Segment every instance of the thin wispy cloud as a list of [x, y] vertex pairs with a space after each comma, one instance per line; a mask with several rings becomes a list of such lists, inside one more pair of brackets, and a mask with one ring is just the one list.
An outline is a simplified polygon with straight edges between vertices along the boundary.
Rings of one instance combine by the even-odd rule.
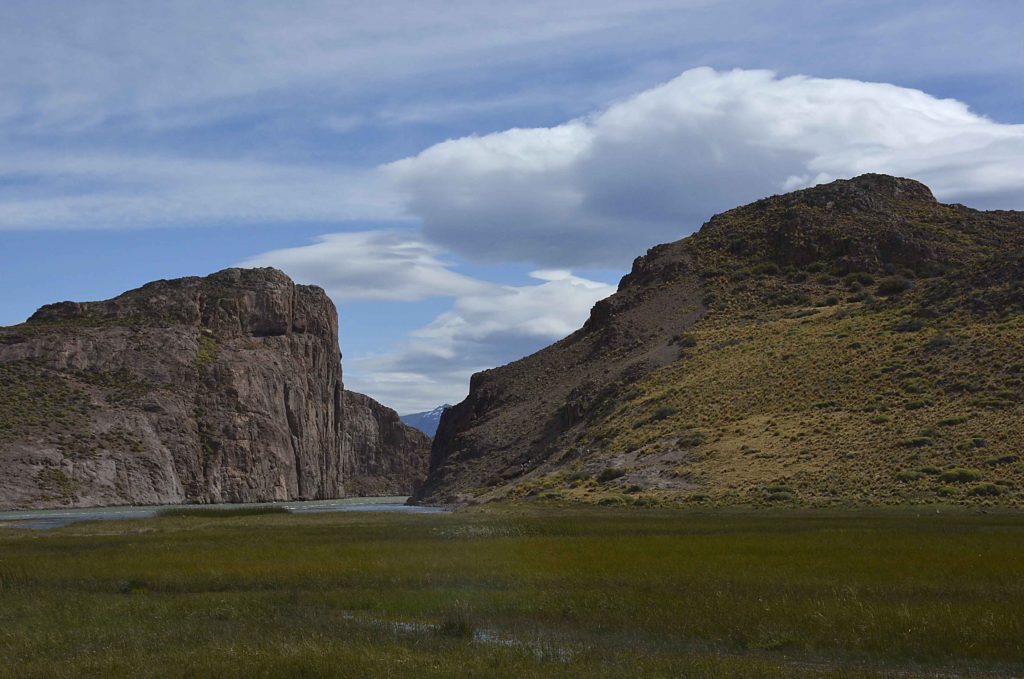
[[[225, 0], [185, 0], [138, 3], [115, 0], [62, 4], [59, 13], [45, 3], [7, 2], [0, 10], [0, 25], [17, 26], [0, 45], [0, 62], [10, 66], [0, 71], [1, 120], [22, 130], [98, 125], [114, 118], [167, 114], [172, 121], [185, 108], [243, 99], [281, 91], [297, 92], [330, 83], [335, 91], [353, 92], [473, 63], [477, 67], [524, 58], [535, 59], [571, 41], [602, 34], [656, 11], [677, 10], [709, 3], [696, 1], [640, 0], [626, 4], [604, 0], [582, 3], [527, 1], [502, 5], [458, 0], [443, 3], [443, 20], [439, 20], [440, 4], [386, 0], [369, 4], [308, 0], [289, 4], [259, 0], [242, 5]], [[223, 108], [225, 116], [239, 110]]]
[[329, 221], [363, 219], [398, 220], [405, 210], [376, 173], [321, 165], [183, 157], [170, 155], [15, 153], [0, 157], [0, 230], [148, 228], [201, 224], [262, 223], [300, 220]]

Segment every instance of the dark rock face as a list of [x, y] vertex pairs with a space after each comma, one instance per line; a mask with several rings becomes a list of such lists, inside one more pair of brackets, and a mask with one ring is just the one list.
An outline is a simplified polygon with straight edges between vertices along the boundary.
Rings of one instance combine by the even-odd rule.
[[105, 302], [52, 304], [42, 308], [24, 324], [0, 330], [0, 507], [86, 506], [128, 504], [243, 502], [341, 497], [346, 491], [345, 469], [360, 466], [344, 459], [343, 438], [345, 411], [335, 308], [322, 289], [294, 284], [284, 273], [271, 269], [229, 269], [209, 276], [154, 282]]
[[[701, 280], [692, 274], [690, 258], [672, 245], [656, 248], [635, 263], [632, 273], [624, 278], [616, 294], [597, 303], [584, 327], [563, 340], [517, 362], [472, 375], [468, 398], [444, 411], [432, 446], [429, 477], [414, 499], [429, 503], [465, 501], [469, 489], [498, 488], [513, 484], [548, 465], [568, 463], [582, 452], [561, 445], [571, 431], [578, 431], [592, 415], [608, 405], [636, 379], [675, 360], [679, 350], [663, 339], [685, 332], [706, 314], [701, 298], [704, 290]], [[647, 280], [661, 281], [658, 285], [646, 285]]]
[[426, 477], [429, 457], [430, 439], [420, 431], [401, 422], [397, 413], [365, 395], [349, 391], [344, 391], [345, 425], [343, 447], [345, 489], [348, 495], [373, 496], [411, 495]]
[[[700, 354], [727, 372], [726, 350], [759, 327], [819, 313], [819, 308], [881, 320], [901, 314], [925, 320], [966, 313], [963, 324], [991, 322], [1024, 313], [1024, 213], [984, 212], [937, 202], [929, 189], [916, 181], [880, 175], [866, 175], [758, 201], [715, 216], [691, 237], [651, 248], [622, 280], [616, 294], [597, 303], [582, 329], [553, 345], [513, 363], [473, 375], [467, 399], [444, 412], [433, 443], [429, 476], [416, 499], [425, 502], [481, 501], [526, 495], [538, 488], [560, 489], [577, 498], [585, 494], [559, 478], [593, 473], [609, 464], [641, 467], [659, 456], [635, 452], [655, 443], [641, 441], [632, 449], [616, 449], [617, 443], [656, 426], [636, 420], [636, 408], [654, 408], [675, 391], [664, 385], [687, 384], [687, 359]], [[720, 433], [715, 441], [683, 447], [665, 458], [666, 469], [653, 471], [644, 482], [667, 495], [693, 490], [703, 466], [687, 467], [683, 460], [718, 460], [731, 469], [750, 464], [730, 448], [738, 426], [713, 413], [701, 425]], [[684, 441], [693, 434], [658, 424], [662, 442]], [[728, 339], [695, 348], [693, 334]], [[701, 493], [726, 491], [702, 480]], [[821, 379], [827, 390], [844, 382], [826, 376]], [[751, 421], [777, 413], [743, 412]], [[852, 439], [872, 433], [849, 425]], [[906, 288], [906, 294], [891, 294], [886, 285]], [[663, 376], [657, 387], [643, 380]], [[727, 403], [736, 395], [713, 394]], [[776, 370], [785, 373], [793, 368], [783, 363]]]

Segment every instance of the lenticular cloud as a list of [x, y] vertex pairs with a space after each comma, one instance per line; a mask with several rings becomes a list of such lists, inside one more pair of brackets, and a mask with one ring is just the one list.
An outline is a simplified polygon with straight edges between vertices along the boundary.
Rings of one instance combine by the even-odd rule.
[[964, 103], [889, 84], [798, 76], [783, 78], [764, 70], [717, 71], [701, 67], [592, 115], [550, 128], [517, 129], [447, 141], [381, 168], [402, 196], [408, 211], [422, 220], [425, 236], [439, 245], [480, 260], [533, 262], [550, 268], [622, 264], [652, 244], [677, 239], [694, 230], [713, 213], [767, 195], [866, 172], [880, 172], [916, 178], [930, 185], [940, 200], [968, 202], [979, 207], [1024, 207], [1024, 125], [1000, 124], [971, 112]]

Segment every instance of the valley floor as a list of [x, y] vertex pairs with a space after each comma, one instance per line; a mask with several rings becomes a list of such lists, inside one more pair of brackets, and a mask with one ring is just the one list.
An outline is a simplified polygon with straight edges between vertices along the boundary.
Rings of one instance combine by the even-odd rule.
[[104, 521], [42, 531], [0, 527], [0, 676], [54, 677], [89, 676], [233, 677], [670, 676], [997, 676], [1024, 674], [1024, 514], [931, 507], [871, 511], [751, 510], [685, 511], [524, 507], [489, 507], [446, 514], [285, 514], [169, 516], [133, 521]]

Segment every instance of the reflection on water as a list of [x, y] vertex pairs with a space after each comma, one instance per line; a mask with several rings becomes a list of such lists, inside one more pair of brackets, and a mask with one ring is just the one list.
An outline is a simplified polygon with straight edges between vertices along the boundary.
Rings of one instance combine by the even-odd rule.
[[280, 506], [292, 513], [364, 512], [442, 513], [448, 510], [439, 507], [405, 505], [407, 497], [367, 497], [326, 500], [243, 504], [139, 506], [9, 511], [0, 512], [0, 526], [33, 529], [46, 529], [59, 527], [82, 521], [138, 519], [152, 517], [160, 511], [169, 507], [193, 506], [208, 509], [228, 509], [242, 507], [267, 507]]

